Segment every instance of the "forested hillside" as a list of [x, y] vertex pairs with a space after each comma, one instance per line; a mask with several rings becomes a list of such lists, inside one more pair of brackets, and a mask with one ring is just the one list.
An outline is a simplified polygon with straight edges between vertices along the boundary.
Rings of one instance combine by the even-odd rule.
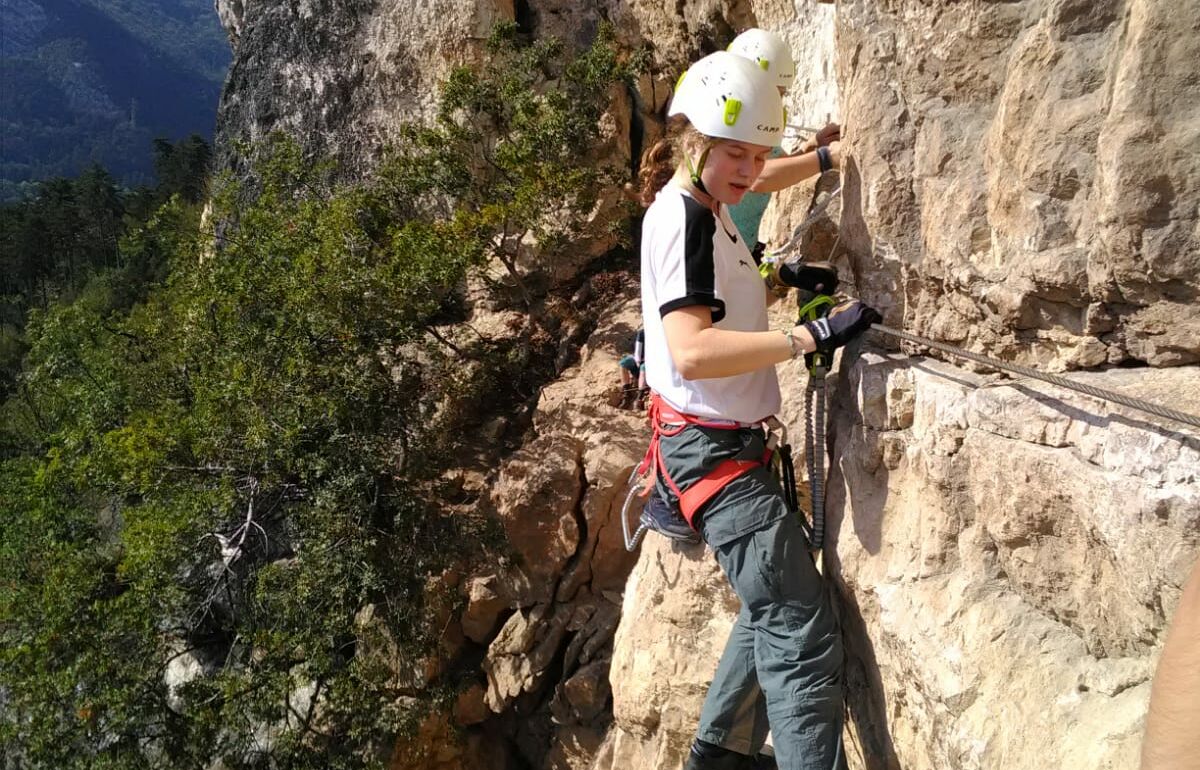
[[174, 144], [160, 139], [144, 151], [153, 156], [157, 183], [132, 189], [122, 187], [107, 169], [95, 163], [76, 178], [56, 177], [33, 184], [25, 199], [0, 205], [0, 400], [12, 392], [27, 347], [25, 332], [28, 321], [95, 289], [93, 283], [107, 286], [111, 311], [126, 308], [141, 299], [147, 289], [163, 277], [171, 245], [160, 240], [176, 237], [178, 228], [194, 224], [206, 191], [211, 150], [201, 137], [193, 135]]
[[149, 184], [153, 178], [153, 155], [149, 150], [153, 138], [176, 140], [194, 132], [211, 139], [220, 89], [231, 53], [211, 2], [199, 0], [6, 0], [0, 10], [0, 200], [9, 200], [30, 192], [30, 183], [56, 176], [75, 176], [95, 162], [107, 168], [121, 185]]

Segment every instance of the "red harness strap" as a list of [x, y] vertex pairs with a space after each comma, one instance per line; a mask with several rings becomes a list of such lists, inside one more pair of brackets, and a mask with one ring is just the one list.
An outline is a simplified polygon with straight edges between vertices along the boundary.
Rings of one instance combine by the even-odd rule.
[[[767, 449], [761, 459], [753, 460], [726, 459], [685, 490], [681, 490], [668, 473], [660, 448], [660, 436], [676, 436], [690, 425], [721, 429], [738, 429], [743, 425], [726, 421], [717, 421], [680, 412], [669, 405], [656, 393], [651, 393], [649, 414], [652, 430], [650, 445], [638, 469], [639, 475], [647, 474], [653, 466], [678, 498], [681, 512], [688, 524], [694, 528], [693, 520], [697, 512], [731, 482], [758, 467], [768, 464], [771, 457], [771, 450]], [[649, 493], [652, 486], [654, 475], [647, 477], [647, 487], [643, 495]]]

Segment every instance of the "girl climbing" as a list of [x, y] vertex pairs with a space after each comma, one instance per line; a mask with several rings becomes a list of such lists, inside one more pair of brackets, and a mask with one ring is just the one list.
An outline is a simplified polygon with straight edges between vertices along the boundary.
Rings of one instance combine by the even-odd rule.
[[[696, 62], [681, 79], [669, 111], [668, 136], [649, 151], [643, 161], [641, 198], [646, 206], [641, 245], [642, 304], [651, 417], [655, 431], [656, 492], [676, 506], [714, 552], [742, 606], [706, 698], [685, 770], [728, 770], [774, 766], [755, 758], [771, 729], [778, 767], [788, 770], [840, 770], [845, 763], [842, 741], [842, 646], [840, 632], [796, 516], [791, 513], [769, 468], [763, 422], [780, 409], [780, 388], [773, 365], [818, 349], [830, 354], [880, 318], [874, 310], [855, 300], [840, 303], [823, 319], [780, 330], [768, 329], [768, 290], [728, 212], [751, 187], [783, 133], [785, 112], [773, 79], [750, 60], [722, 51]], [[778, 276], [786, 283], [808, 289], [832, 282], [822, 271], [798, 269]]]

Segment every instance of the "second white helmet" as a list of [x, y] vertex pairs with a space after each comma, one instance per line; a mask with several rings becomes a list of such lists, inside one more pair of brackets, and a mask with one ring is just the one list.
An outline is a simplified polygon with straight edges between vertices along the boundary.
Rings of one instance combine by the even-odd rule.
[[720, 50], [694, 63], [680, 78], [668, 112], [670, 116], [684, 114], [699, 132], [710, 137], [727, 139], [774, 147], [780, 143], [786, 118], [783, 103], [774, 81], [766, 72], [746, 58]]
[[774, 78], [776, 85], [789, 89], [794, 81], [796, 70], [794, 61], [789, 47], [779, 35], [770, 31], [758, 28], [752, 28], [741, 33], [733, 41], [727, 50], [735, 54], [753, 61]]

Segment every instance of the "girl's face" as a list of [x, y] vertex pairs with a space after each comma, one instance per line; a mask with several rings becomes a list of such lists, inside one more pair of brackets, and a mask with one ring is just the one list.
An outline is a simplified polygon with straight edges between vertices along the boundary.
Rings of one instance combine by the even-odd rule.
[[722, 204], [733, 205], [739, 203], [761, 172], [771, 149], [770, 147], [731, 140], [723, 140], [712, 145], [701, 174], [701, 178], [708, 193]]

